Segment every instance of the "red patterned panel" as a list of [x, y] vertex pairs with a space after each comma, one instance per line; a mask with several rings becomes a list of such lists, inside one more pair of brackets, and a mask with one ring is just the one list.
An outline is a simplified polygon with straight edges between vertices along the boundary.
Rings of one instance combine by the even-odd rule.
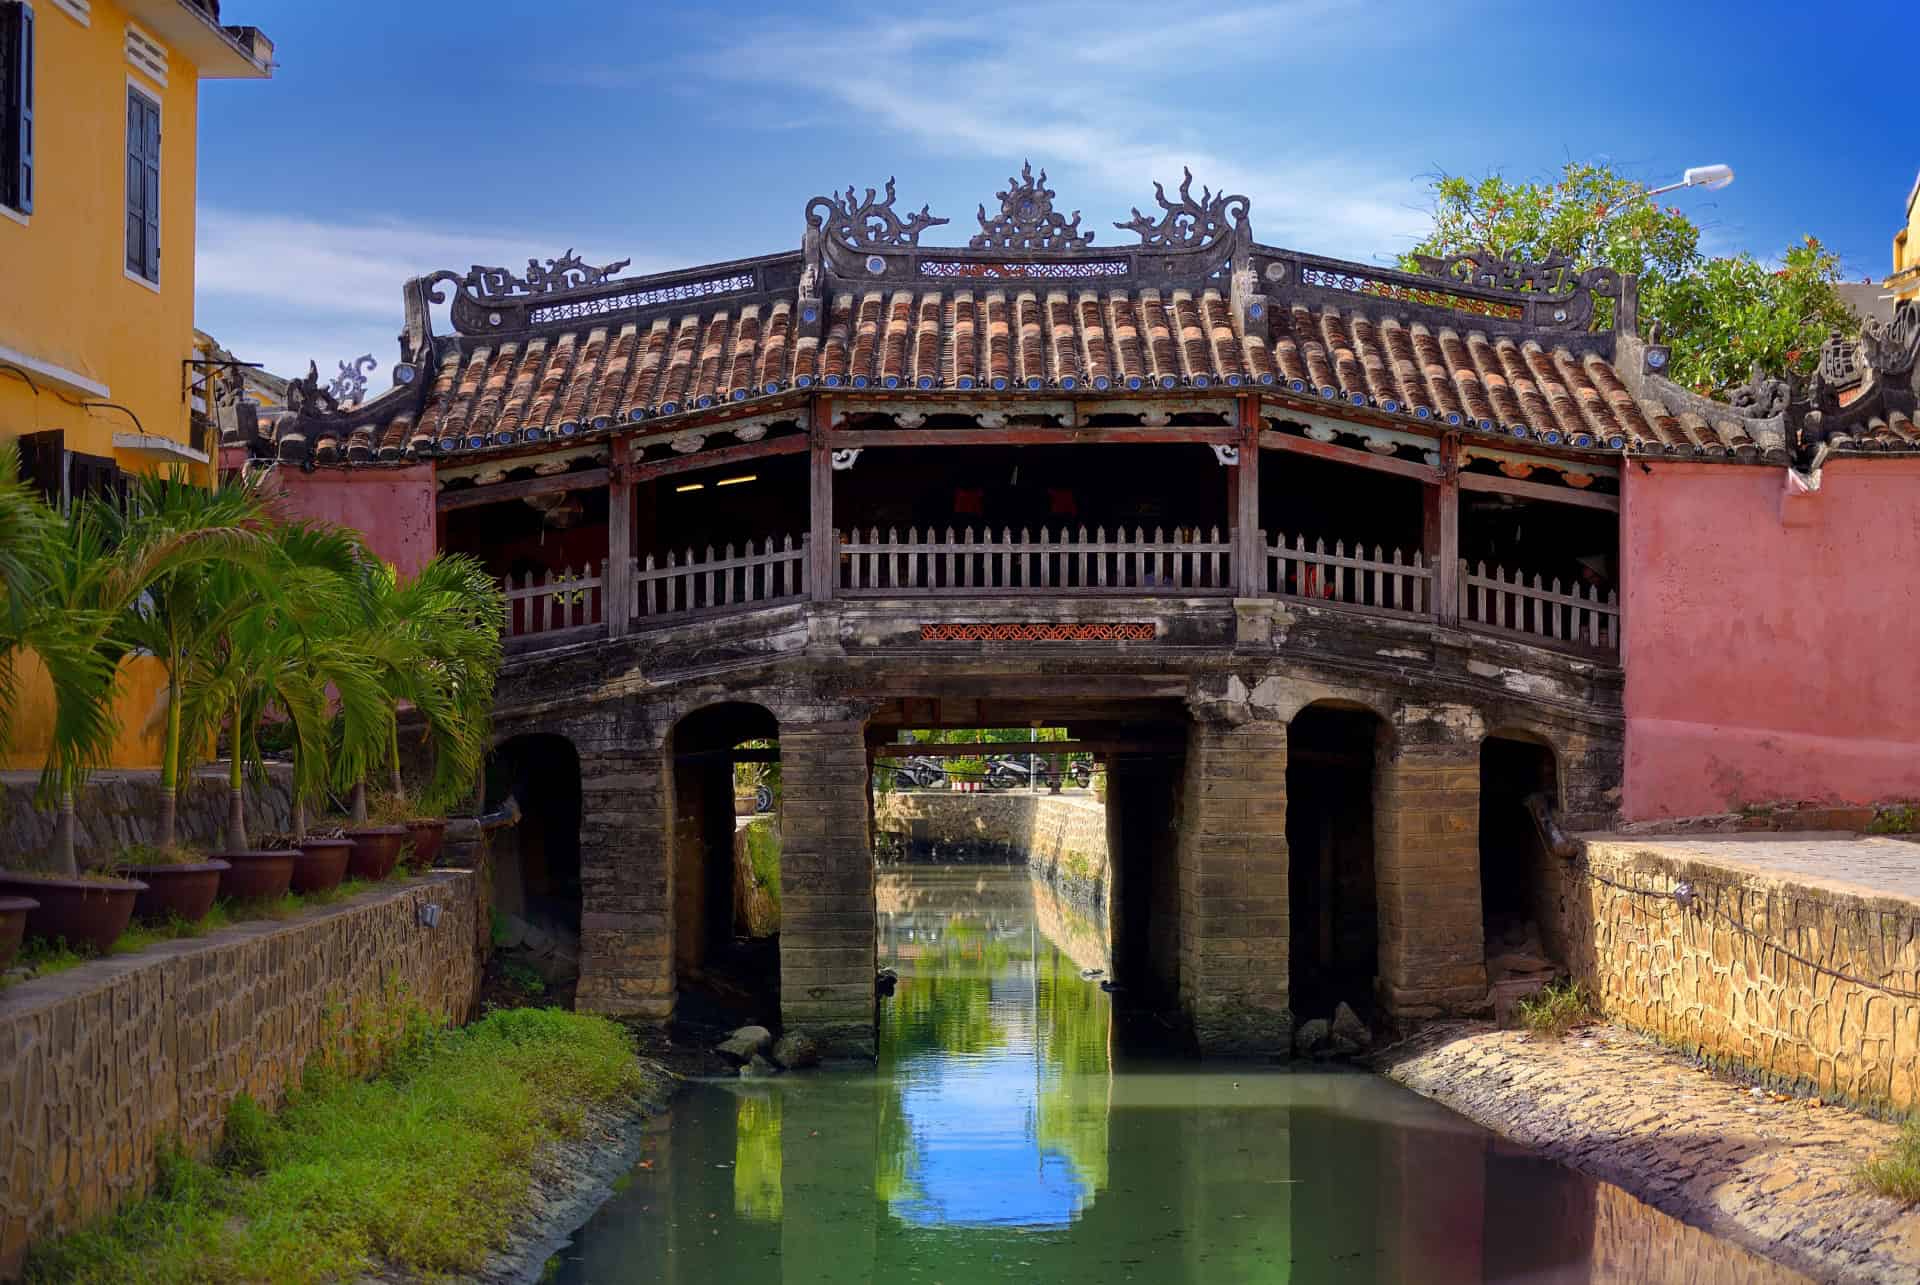
[[921, 626], [921, 642], [1076, 642], [1153, 641], [1156, 635], [1155, 626], [1149, 622], [1052, 623], [1003, 622], [999, 623], [928, 623]]

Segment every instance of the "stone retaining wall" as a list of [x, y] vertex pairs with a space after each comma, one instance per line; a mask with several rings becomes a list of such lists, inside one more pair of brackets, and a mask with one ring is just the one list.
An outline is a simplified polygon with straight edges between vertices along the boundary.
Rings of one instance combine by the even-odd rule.
[[[1787, 877], [1676, 855], [1671, 840], [1659, 851], [1630, 838], [1588, 837], [1583, 866], [1543, 856], [1542, 923], [1548, 945], [1608, 1016], [1685, 1049], [1741, 1065], [1776, 1083], [1878, 1109], [1920, 1107], [1920, 985], [1920, 903], [1802, 877]], [[1690, 908], [1675, 902], [1674, 891], [1684, 882], [1694, 893]]]
[[[199, 939], [168, 942], [132, 956], [107, 958], [0, 992], [0, 1280], [18, 1273], [28, 1241], [82, 1224], [146, 1190], [153, 1176], [156, 1145], [168, 1137], [201, 1155], [218, 1143], [229, 1102], [242, 1092], [275, 1106], [308, 1060], [355, 1013], [387, 1002], [395, 984], [413, 1001], [454, 1022], [464, 1021], [477, 1001], [488, 927], [484, 879], [471, 871], [441, 871], [289, 919], [242, 924]], [[439, 906], [437, 926], [422, 925], [422, 906]]]
[[958, 863], [973, 861], [1024, 862], [1076, 901], [1093, 905], [1104, 904], [1108, 875], [1108, 849], [1105, 805], [1089, 790], [1059, 793], [953, 793], [937, 791], [892, 791], [875, 794], [875, 831], [896, 837], [907, 860]]
[[[82, 867], [126, 844], [155, 841], [159, 809], [159, 773], [148, 771], [104, 771], [94, 774], [77, 803], [76, 852]], [[52, 846], [57, 815], [35, 808], [33, 797], [39, 774], [28, 772], [0, 773], [0, 866], [34, 867], [40, 854]], [[179, 836], [185, 844], [218, 844], [224, 837], [231, 791], [224, 768], [205, 768], [188, 777], [178, 801]], [[264, 788], [248, 788], [247, 815], [250, 832], [287, 831], [291, 829], [291, 767], [270, 764]]]

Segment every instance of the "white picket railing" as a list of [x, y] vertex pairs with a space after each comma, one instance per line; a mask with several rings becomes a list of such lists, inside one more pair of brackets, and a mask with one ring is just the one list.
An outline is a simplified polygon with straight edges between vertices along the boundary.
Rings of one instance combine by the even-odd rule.
[[1291, 548], [1282, 534], [1270, 545], [1263, 531], [1260, 541], [1265, 550], [1264, 593], [1409, 616], [1430, 616], [1433, 611], [1433, 570], [1417, 550], [1405, 559], [1398, 548], [1388, 551], [1375, 544], [1370, 558], [1358, 541], [1350, 555], [1341, 540], [1329, 552], [1323, 539], [1316, 539], [1309, 550], [1303, 537], [1295, 535]]
[[777, 543], [769, 536], [757, 551], [753, 540], [747, 541], [741, 554], [730, 543], [718, 552], [708, 545], [703, 556], [689, 547], [682, 556], [669, 551], [659, 562], [653, 554], [635, 564], [633, 619], [641, 621], [663, 617], [680, 617], [776, 603], [806, 597], [809, 538], [785, 536]]
[[963, 596], [1086, 595], [1175, 596], [1232, 594], [1231, 539], [1219, 529], [1127, 530], [1080, 527], [1076, 530], [1041, 528], [1037, 537], [1028, 529], [1002, 528], [997, 540], [992, 529], [908, 530], [903, 540], [896, 528], [838, 533], [837, 592], [843, 596]]
[[604, 630], [605, 608], [606, 562], [597, 564], [587, 563], [577, 571], [568, 568], [534, 571], [519, 577], [508, 575], [502, 581], [508, 607], [506, 643], [538, 636], [542, 644], [555, 644]]
[[1522, 636], [1533, 642], [1574, 646], [1611, 654], [1618, 653], [1620, 642], [1620, 610], [1615, 590], [1601, 593], [1593, 587], [1575, 584], [1563, 591], [1557, 578], [1548, 587], [1536, 573], [1527, 584], [1525, 575], [1480, 561], [1474, 571], [1462, 560], [1459, 577], [1459, 621], [1463, 626]]

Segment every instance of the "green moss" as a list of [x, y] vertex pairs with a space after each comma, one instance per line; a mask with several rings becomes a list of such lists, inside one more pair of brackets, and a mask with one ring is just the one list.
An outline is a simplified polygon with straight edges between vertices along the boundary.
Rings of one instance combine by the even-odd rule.
[[1532, 1034], [1562, 1038], [1570, 1030], [1591, 1020], [1593, 1013], [1582, 988], [1577, 982], [1567, 981], [1548, 985], [1537, 994], [1519, 1001], [1517, 1007], [1521, 1025]]
[[1920, 1202], [1920, 1118], [1910, 1117], [1903, 1123], [1899, 1137], [1891, 1151], [1864, 1164], [1858, 1173], [1862, 1182], [1878, 1194], [1891, 1197], [1908, 1204]]
[[[533, 1179], [532, 1162], [544, 1143], [578, 1132], [590, 1107], [635, 1099], [650, 1083], [625, 1031], [605, 1019], [550, 1009], [498, 1010], [463, 1030], [440, 1030], [401, 998], [334, 1032], [338, 1055], [310, 1068], [304, 1087], [275, 1119], [244, 1098], [229, 1109], [225, 1142], [212, 1162], [164, 1151], [156, 1190], [93, 1227], [37, 1248], [29, 1261], [28, 1280], [88, 1282], [318, 1281], [357, 1278], [386, 1267], [421, 1275], [471, 1273], [506, 1240]], [[369, 1080], [343, 1073], [369, 1041], [385, 1057], [388, 1070]]]
[[1920, 830], [1920, 809], [1912, 805], [1899, 805], [1880, 809], [1869, 827], [1869, 832], [1876, 834], [1910, 834]]

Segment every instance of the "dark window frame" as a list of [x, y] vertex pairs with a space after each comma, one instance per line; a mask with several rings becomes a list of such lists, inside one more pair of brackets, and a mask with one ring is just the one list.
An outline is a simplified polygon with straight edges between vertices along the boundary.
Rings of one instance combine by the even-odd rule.
[[126, 272], [156, 287], [160, 283], [161, 145], [161, 103], [157, 97], [129, 81], [127, 88], [126, 205]]
[[33, 212], [34, 185], [35, 13], [23, 0], [0, 0], [0, 204], [24, 216]]

